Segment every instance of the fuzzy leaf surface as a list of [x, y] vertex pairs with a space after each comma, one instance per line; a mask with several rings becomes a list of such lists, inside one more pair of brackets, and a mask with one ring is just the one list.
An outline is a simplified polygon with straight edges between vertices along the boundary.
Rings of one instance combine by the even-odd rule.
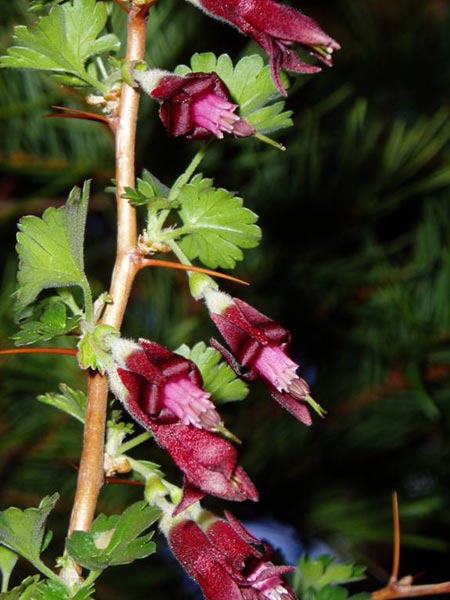
[[7, 546], [0, 545], [0, 569], [2, 576], [2, 586], [6, 582], [8, 582], [11, 574], [15, 566], [18, 559], [18, 555], [13, 551], [6, 547]]
[[0, 58], [0, 67], [46, 70], [59, 75], [59, 80], [64, 83], [75, 85], [84, 85], [93, 83], [93, 77], [87, 70], [87, 61], [95, 55], [118, 50], [120, 43], [115, 35], [109, 34], [98, 37], [104, 28], [107, 20], [107, 9], [105, 3], [92, 0], [74, 0], [74, 1], [55, 6], [50, 11], [48, 15], [40, 18], [35, 26], [29, 27], [20, 25], [15, 28], [15, 45], [7, 50], [8, 54]]
[[142, 178], [137, 178], [136, 184], [136, 188], [125, 187], [125, 192], [123, 196], [128, 199], [132, 205], [137, 206], [147, 205], [155, 209], [159, 208], [164, 209], [171, 208], [167, 201], [170, 189], [161, 182], [149, 171], [144, 169], [142, 174]]
[[35, 575], [24, 579], [21, 584], [0, 595], [1, 600], [36, 600], [36, 590], [39, 583], [39, 576]]
[[236, 375], [229, 365], [223, 360], [221, 354], [213, 348], [207, 346], [204, 342], [200, 342], [191, 348], [184, 344], [176, 350], [176, 353], [181, 355], [193, 361], [198, 367], [201, 373], [203, 380], [203, 389], [211, 394], [214, 401], [218, 403], [243, 400], [248, 395], [249, 391], [248, 386], [240, 379]]
[[71, 389], [68, 385], [62, 383], [59, 385], [60, 393], [49, 393], [37, 396], [37, 400], [41, 402], [52, 406], [70, 415], [82, 423], [85, 421], [86, 406], [87, 402], [86, 395], [83, 391]]
[[[183, 65], [177, 66], [176, 73], [183, 75], [192, 72], [216, 72], [226, 85], [234, 102], [239, 105], [239, 114], [253, 125], [257, 132], [265, 134], [288, 127], [292, 125], [292, 111], [284, 111], [284, 101], [273, 103], [280, 95], [272, 79], [269, 66], [265, 65], [262, 58], [258, 55], [245, 56], [235, 66], [228, 54], [223, 54], [217, 57], [211, 52], [197, 53], [192, 56], [190, 66]], [[286, 76], [282, 76], [283, 83], [287, 88], [289, 83]]]
[[[92, 593], [95, 591], [92, 585], [84, 586], [77, 590], [75, 594], [58, 581], [52, 580], [43, 580], [38, 582], [33, 592], [33, 596], [29, 600], [93, 600]], [[21, 596], [20, 600], [24, 600]]]
[[85, 369], [92, 368], [90, 369], [98, 370], [103, 373], [107, 364], [111, 361], [109, 349], [108, 338], [119, 335], [117, 330], [111, 326], [103, 324], [95, 326], [91, 331], [86, 331], [79, 341], [78, 346], [79, 351], [78, 358], [80, 366]]
[[321, 555], [316, 560], [305, 555], [300, 558], [294, 574], [293, 583], [294, 588], [298, 594], [311, 600], [318, 598], [321, 600], [345, 600], [348, 596], [347, 590], [338, 586], [360, 580], [364, 578], [365, 567], [348, 562], [344, 563], [338, 562], [332, 557], [328, 555]]
[[81, 319], [81, 315], [72, 316], [68, 315], [66, 305], [62, 302], [54, 298], [44, 300], [41, 306], [44, 309], [37, 315], [37, 319], [31, 317], [20, 323], [20, 329], [12, 338], [18, 346], [51, 340], [59, 336], [65, 335], [77, 328]]
[[31, 508], [24, 510], [14, 507], [9, 508], [4, 511], [0, 512], [0, 543], [7, 547], [28, 560], [38, 568], [41, 563], [39, 556], [43, 545], [45, 529], [45, 524], [48, 516], [54, 507], [58, 499], [58, 493], [43, 499], [38, 508]]
[[155, 551], [157, 545], [151, 540], [153, 532], [140, 535], [160, 517], [160, 510], [150, 506], [144, 501], [140, 501], [129, 506], [122, 515], [99, 515], [95, 520], [90, 532], [75, 531], [68, 541], [67, 546], [68, 552], [76, 562], [89, 569], [102, 570], [109, 566], [115, 565], [128, 564], [138, 559], [147, 557]]
[[183, 235], [179, 243], [188, 258], [192, 260], [197, 258], [206, 266], [212, 268], [222, 267], [228, 269], [234, 268], [237, 261], [242, 260], [243, 254], [242, 249], [251, 248], [257, 246], [261, 238], [261, 229], [256, 225], [257, 215], [243, 206], [243, 200], [227, 190], [204, 185], [200, 175], [193, 177], [190, 183], [182, 187], [179, 198], [181, 204], [179, 215], [183, 223], [182, 231]]
[[25, 216], [19, 222], [16, 249], [19, 257], [18, 286], [16, 296], [19, 312], [32, 303], [40, 292], [45, 289], [72, 286], [80, 286], [84, 291], [88, 286], [84, 271], [83, 248], [85, 224], [90, 183], [86, 181], [81, 192], [79, 188], [74, 187], [69, 195], [66, 205], [59, 208], [50, 207], [43, 214], [42, 218], [35, 216]]

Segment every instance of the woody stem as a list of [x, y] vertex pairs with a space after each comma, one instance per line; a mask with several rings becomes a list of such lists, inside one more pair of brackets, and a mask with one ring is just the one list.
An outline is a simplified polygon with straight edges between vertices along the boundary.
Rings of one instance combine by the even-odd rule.
[[[116, 138], [116, 190], [117, 212], [117, 251], [110, 289], [112, 303], [107, 306], [103, 319], [104, 323], [120, 329], [134, 279], [138, 269], [133, 257], [137, 242], [137, 230], [135, 209], [122, 197], [126, 186], [135, 187], [135, 143], [137, 116], [139, 103], [139, 91], [124, 83], [117, 117]], [[106, 376], [96, 372], [89, 372], [88, 401], [82, 451], [76, 491], [69, 528], [68, 536], [75, 530], [88, 531], [95, 514], [98, 497], [103, 481], [103, 461], [108, 385]], [[143, 61], [145, 46], [147, 9], [131, 4], [128, 14], [128, 31], [126, 61]]]

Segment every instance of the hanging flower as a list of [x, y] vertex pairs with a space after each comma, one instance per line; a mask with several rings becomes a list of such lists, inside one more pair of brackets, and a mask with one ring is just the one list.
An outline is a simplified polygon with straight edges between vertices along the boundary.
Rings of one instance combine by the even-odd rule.
[[289, 566], [276, 566], [269, 560], [272, 554], [270, 547], [251, 535], [235, 517], [227, 512], [227, 520], [214, 518], [204, 530], [192, 520], [183, 520], [176, 523], [169, 529], [168, 538], [172, 551], [188, 574], [199, 584], [207, 600], [295, 600], [296, 595], [281, 577], [293, 569]]
[[298, 58], [292, 48], [292, 44], [298, 43], [312, 54], [328, 65], [332, 66], [332, 52], [340, 48], [339, 44], [321, 29], [314, 20], [292, 7], [280, 4], [274, 0], [188, 0], [193, 4], [203, 10], [208, 14], [221, 20], [229, 22], [243, 33], [253, 38], [269, 55], [273, 80], [282, 95], [287, 95], [280, 78], [281, 69], [303, 73], [314, 73], [321, 70], [319, 67], [306, 63]]
[[252, 136], [256, 130], [245, 120], [240, 118], [235, 112], [239, 105], [231, 102], [228, 90], [216, 73], [207, 73], [197, 72], [179, 76], [166, 71], [156, 70], [140, 71], [136, 69], [134, 73], [134, 78], [149, 95], [160, 102], [160, 116], [169, 133], [174, 137], [182, 136], [188, 139], [203, 139], [214, 135], [221, 139], [226, 133], [241, 137]]
[[[205, 294], [206, 303], [213, 321], [231, 349], [231, 353], [213, 339], [211, 344], [219, 350], [238, 374], [249, 381], [254, 381], [259, 375], [263, 378], [275, 400], [304, 424], [311, 425], [311, 420], [307, 406], [310, 405], [322, 415], [323, 411], [311, 398], [308, 384], [296, 374], [299, 365], [288, 357], [287, 353], [291, 338], [290, 332], [274, 321], [243, 301], [211, 288]], [[248, 369], [245, 373], [241, 373], [241, 367]]]
[[152, 433], [157, 443], [170, 454], [175, 463], [184, 474], [185, 481], [183, 499], [177, 508], [178, 512], [207, 493], [233, 501], [257, 500], [258, 496], [256, 489], [246, 473], [237, 463], [237, 453], [235, 448], [218, 433], [226, 431], [210, 397], [201, 387], [201, 376], [194, 362], [176, 354], [154, 342], [141, 339], [138, 344], [117, 338], [110, 343], [116, 368], [109, 370], [111, 388], [133, 418]]

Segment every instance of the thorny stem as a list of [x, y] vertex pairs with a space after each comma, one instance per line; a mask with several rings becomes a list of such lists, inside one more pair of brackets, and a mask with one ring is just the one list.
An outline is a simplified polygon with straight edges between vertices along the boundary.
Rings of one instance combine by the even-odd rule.
[[[140, 92], [124, 83], [122, 91], [120, 106], [117, 117], [116, 138], [116, 190], [118, 231], [116, 259], [112, 276], [110, 291], [113, 302], [106, 307], [103, 322], [116, 328], [120, 329], [134, 279], [138, 269], [133, 257], [137, 242], [137, 230], [135, 210], [122, 196], [126, 186], [135, 187], [135, 144], [136, 126]], [[96, 372], [90, 372], [88, 386], [88, 401], [82, 451], [79, 470], [77, 486], [68, 534], [76, 530], [88, 531], [95, 514], [98, 496], [103, 480], [103, 461], [108, 385], [106, 376]], [[138, 7], [132, 4], [128, 13], [128, 31], [126, 61], [143, 61], [145, 47], [147, 7]]]

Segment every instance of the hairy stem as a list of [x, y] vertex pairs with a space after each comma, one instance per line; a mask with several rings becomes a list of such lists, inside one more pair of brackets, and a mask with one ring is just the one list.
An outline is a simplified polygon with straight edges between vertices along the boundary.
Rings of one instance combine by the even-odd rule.
[[[133, 257], [137, 242], [137, 230], [135, 209], [122, 196], [126, 186], [135, 187], [135, 146], [136, 126], [139, 101], [139, 91], [124, 83], [117, 117], [116, 138], [116, 189], [117, 211], [117, 253], [111, 283], [110, 292], [113, 302], [107, 306], [103, 319], [104, 323], [120, 329], [134, 279], [138, 269]], [[68, 534], [76, 530], [88, 531], [95, 514], [98, 497], [103, 481], [103, 461], [108, 385], [106, 376], [92, 371], [89, 375], [88, 402], [82, 452], [76, 492]], [[147, 9], [131, 5], [128, 15], [127, 61], [143, 60], [145, 47]]]

